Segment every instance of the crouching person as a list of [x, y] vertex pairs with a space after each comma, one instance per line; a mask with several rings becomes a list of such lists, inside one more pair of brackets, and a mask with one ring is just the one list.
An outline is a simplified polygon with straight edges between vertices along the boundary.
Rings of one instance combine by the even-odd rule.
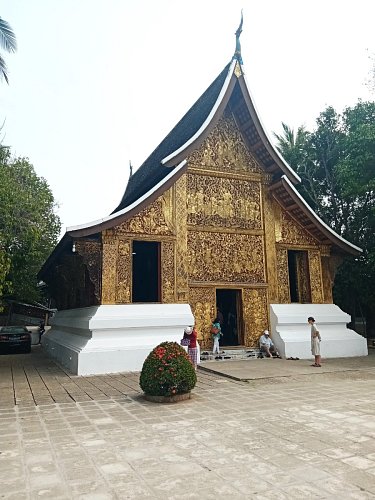
[[271, 338], [270, 339], [269, 331], [265, 330], [263, 334], [260, 338], [260, 351], [261, 355], [264, 354], [268, 357], [273, 357], [273, 355], [276, 357], [280, 358], [281, 357], [278, 352]]

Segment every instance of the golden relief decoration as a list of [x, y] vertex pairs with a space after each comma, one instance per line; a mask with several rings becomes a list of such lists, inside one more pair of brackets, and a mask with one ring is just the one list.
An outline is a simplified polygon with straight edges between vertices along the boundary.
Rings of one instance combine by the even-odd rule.
[[188, 273], [187, 231], [187, 217], [186, 196], [187, 182], [186, 173], [177, 180], [175, 187], [176, 207], [176, 220], [179, 222], [176, 225], [176, 292], [177, 296], [176, 299], [178, 303], [182, 303], [189, 302]]
[[103, 231], [102, 236], [103, 257], [102, 272], [102, 304], [115, 304], [116, 279], [117, 259], [117, 255], [118, 241], [108, 235], [107, 231]]
[[332, 287], [333, 287], [334, 278], [332, 275], [330, 263], [330, 258], [326, 256], [322, 256], [322, 275], [323, 285], [324, 303], [333, 303]]
[[276, 254], [277, 262], [277, 272], [278, 294], [278, 302], [283, 304], [290, 303], [289, 275], [288, 270], [288, 253], [287, 249], [283, 248], [277, 248]]
[[290, 245], [303, 246], [316, 246], [320, 243], [305, 230], [286, 212], [282, 210], [281, 213], [281, 238], [276, 241]]
[[170, 241], [163, 241], [161, 245], [161, 255], [162, 277], [161, 275], [162, 283], [162, 303], [175, 303], [175, 270], [174, 247], [174, 243]]
[[216, 226], [220, 227], [248, 229], [262, 229], [260, 189], [260, 182], [241, 179], [237, 179], [222, 177], [213, 177], [189, 173], [187, 177], [187, 220], [188, 224], [195, 225]]
[[310, 283], [309, 270], [308, 253], [305, 251], [300, 251], [296, 253], [296, 267], [297, 283], [298, 301], [301, 303], [311, 303], [311, 292]]
[[321, 257], [330, 257], [331, 253], [331, 247], [328, 245], [321, 245], [320, 248], [320, 253]]
[[191, 281], [202, 282], [265, 283], [265, 274], [263, 248], [263, 236], [232, 233], [233, 234], [193, 231], [189, 231], [188, 236], [189, 277]]
[[131, 280], [132, 258], [132, 250], [131, 241], [119, 240], [118, 245], [117, 265], [116, 267], [117, 271], [116, 276], [116, 303], [122, 304], [131, 302], [131, 295], [130, 288]]
[[242, 294], [243, 298], [243, 316], [245, 329], [244, 340], [245, 345], [249, 347], [259, 347], [259, 338], [265, 329], [268, 329], [268, 306], [267, 293], [266, 289], [244, 289]]
[[274, 205], [272, 196], [265, 189], [264, 204], [264, 221], [265, 243], [266, 265], [269, 297], [271, 302], [278, 302], [277, 267], [275, 229], [273, 207]]
[[322, 280], [321, 263], [320, 252], [313, 250], [309, 250], [308, 254], [309, 262], [310, 275], [311, 297], [311, 303], [323, 303], [323, 293]]
[[262, 171], [256, 160], [249, 151], [246, 145], [231, 113], [226, 112], [224, 117], [220, 119], [218, 123], [199, 149], [191, 154], [188, 158], [188, 165], [193, 167], [222, 171], [226, 172], [230, 171], [240, 173], [261, 173]]
[[210, 331], [212, 322], [216, 312], [216, 295], [215, 288], [205, 287], [199, 288], [191, 287], [189, 293], [189, 301], [194, 317], [198, 333], [198, 339], [203, 349], [210, 349], [212, 346], [211, 332]]
[[324, 255], [321, 254], [322, 277], [323, 285], [324, 303], [333, 303], [333, 297], [332, 290], [334, 283], [337, 270], [342, 263], [344, 259], [343, 255], [329, 254], [327, 250]]
[[102, 254], [100, 241], [85, 240], [79, 240], [75, 241], [76, 251], [78, 254], [82, 256], [84, 264], [88, 272], [90, 280], [94, 286], [94, 294], [97, 301], [99, 304], [101, 301], [101, 260]]
[[242, 74], [242, 72], [239, 62], [237, 61], [234, 69], [234, 73], [238, 79]]
[[162, 211], [164, 217], [165, 223], [170, 230], [171, 234], [175, 234], [175, 224], [174, 195], [175, 189], [173, 185], [171, 188], [164, 192], [160, 198]]
[[173, 235], [173, 227], [171, 203], [170, 199], [166, 197], [160, 197], [147, 207], [143, 209], [140, 213], [118, 225], [112, 230], [115, 235], [126, 235], [130, 233], [156, 235]]

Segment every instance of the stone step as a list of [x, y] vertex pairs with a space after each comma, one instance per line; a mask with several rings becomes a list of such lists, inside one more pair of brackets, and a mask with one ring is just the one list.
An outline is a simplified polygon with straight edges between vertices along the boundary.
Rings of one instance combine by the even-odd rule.
[[247, 360], [257, 358], [259, 354], [259, 349], [227, 349], [224, 348], [220, 351], [220, 355], [214, 354], [210, 351], [205, 350], [201, 352], [201, 356], [200, 357], [201, 361], [215, 361], [219, 359], [227, 361], [232, 360]]

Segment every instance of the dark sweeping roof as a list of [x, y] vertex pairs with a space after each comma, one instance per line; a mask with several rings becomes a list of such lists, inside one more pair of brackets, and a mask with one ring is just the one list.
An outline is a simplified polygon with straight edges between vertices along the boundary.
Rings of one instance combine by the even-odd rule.
[[161, 164], [162, 159], [169, 155], [180, 147], [196, 133], [202, 125], [211, 111], [219, 95], [227, 76], [230, 64], [229, 63], [178, 123], [140, 167], [130, 178], [121, 202], [112, 213], [113, 214], [123, 209], [133, 203], [142, 196], [170, 173], [173, 168], [165, 166]]

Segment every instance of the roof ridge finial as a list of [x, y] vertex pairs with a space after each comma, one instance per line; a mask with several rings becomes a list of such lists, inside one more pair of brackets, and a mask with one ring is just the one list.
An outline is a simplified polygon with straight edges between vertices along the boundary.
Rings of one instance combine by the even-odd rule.
[[240, 64], [243, 64], [241, 53], [240, 34], [241, 36], [242, 31], [243, 19], [243, 9], [241, 9], [241, 19], [240, 24], [238, 28], [235, 33], [236, 37], [236, 45], [235, 52], [232, 59], [236, 59]]

